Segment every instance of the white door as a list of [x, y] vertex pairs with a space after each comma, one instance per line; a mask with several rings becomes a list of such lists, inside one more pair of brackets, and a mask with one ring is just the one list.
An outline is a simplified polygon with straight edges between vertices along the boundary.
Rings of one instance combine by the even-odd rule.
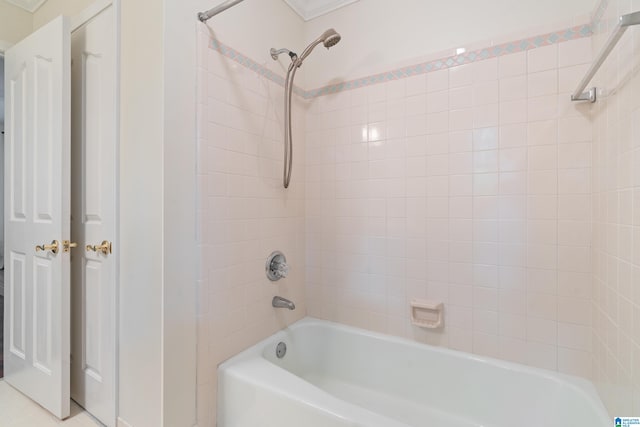
[[[72, 198], [71, 235], [80, 248], [72, 254], [71, 266], [72, 328], [71, 397], [106, 426], [115, 426], [115, 362], [116, 334], [115, 319], [116, 287], [116, 259], [108, 245], [114, 244], [116, 233], [115, 197], [116, 193], [116, 95], [115, 26], [113, 6], [109, 6], [72, 33], [72, 90]], [[105, 242], [104, 250], [99, 247]]]
[[6, 118], [5, 123], [5, 235], [6, 253], [5, 292], [5, 380], [60, 418], [68, 417], [70, 408], [70, 318], [69, 253], [64, 252], [62, 241], [70, 237], [70, 37], [68, 19], [60, 16], [8, 50], [5, 57]]

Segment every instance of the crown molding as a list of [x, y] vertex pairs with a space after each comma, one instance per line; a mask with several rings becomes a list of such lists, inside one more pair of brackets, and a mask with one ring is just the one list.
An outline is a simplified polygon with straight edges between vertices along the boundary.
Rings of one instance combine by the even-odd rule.
[[308, 21], [325, 14], [358, 1], [360, 0], [284, 0], [290, 8], [296, 12], [304, 21]]
[[13, 5], [23, 9], [33, 14], [41, 5], [47, 1], [45, 0], [4, 0], [5, 2]]

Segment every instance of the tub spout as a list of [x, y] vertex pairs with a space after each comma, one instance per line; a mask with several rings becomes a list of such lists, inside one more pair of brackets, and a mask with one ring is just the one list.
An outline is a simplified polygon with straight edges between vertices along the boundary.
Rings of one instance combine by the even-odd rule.
[[272, 300], [272, 306], [276, 308], [286, 308], [290, 310], [294, 310], [295, 308], [295, 304], [291, 301], [282, 297], [278, 296], [274, 296]]

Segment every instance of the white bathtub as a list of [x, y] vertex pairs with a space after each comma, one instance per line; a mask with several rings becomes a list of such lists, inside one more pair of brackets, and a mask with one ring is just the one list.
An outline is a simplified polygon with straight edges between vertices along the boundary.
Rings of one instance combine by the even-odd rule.
[[[514, 427], [608, 427], [612, 424], [592, 385], [588, 381], [543, 370], [416, 343], [410, 341], [323, 321], [306, 318], [227, 361], [219, 367], [218, 427], [312, 427], [347, 426], [388, 427]], [[286, 355], [281, 359], [276, 358], [276, 345], [283, 341], [287, 347]]]

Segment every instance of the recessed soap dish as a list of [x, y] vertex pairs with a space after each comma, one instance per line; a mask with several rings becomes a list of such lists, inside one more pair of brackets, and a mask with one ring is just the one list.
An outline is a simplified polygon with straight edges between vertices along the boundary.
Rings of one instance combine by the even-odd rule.
[[443, 303], [439, 301], [413, 299], [410, 304], [411, 306], [411, 320], [412, 324], [421, 327], [431, 329], [440, 328], [443, 324]]

